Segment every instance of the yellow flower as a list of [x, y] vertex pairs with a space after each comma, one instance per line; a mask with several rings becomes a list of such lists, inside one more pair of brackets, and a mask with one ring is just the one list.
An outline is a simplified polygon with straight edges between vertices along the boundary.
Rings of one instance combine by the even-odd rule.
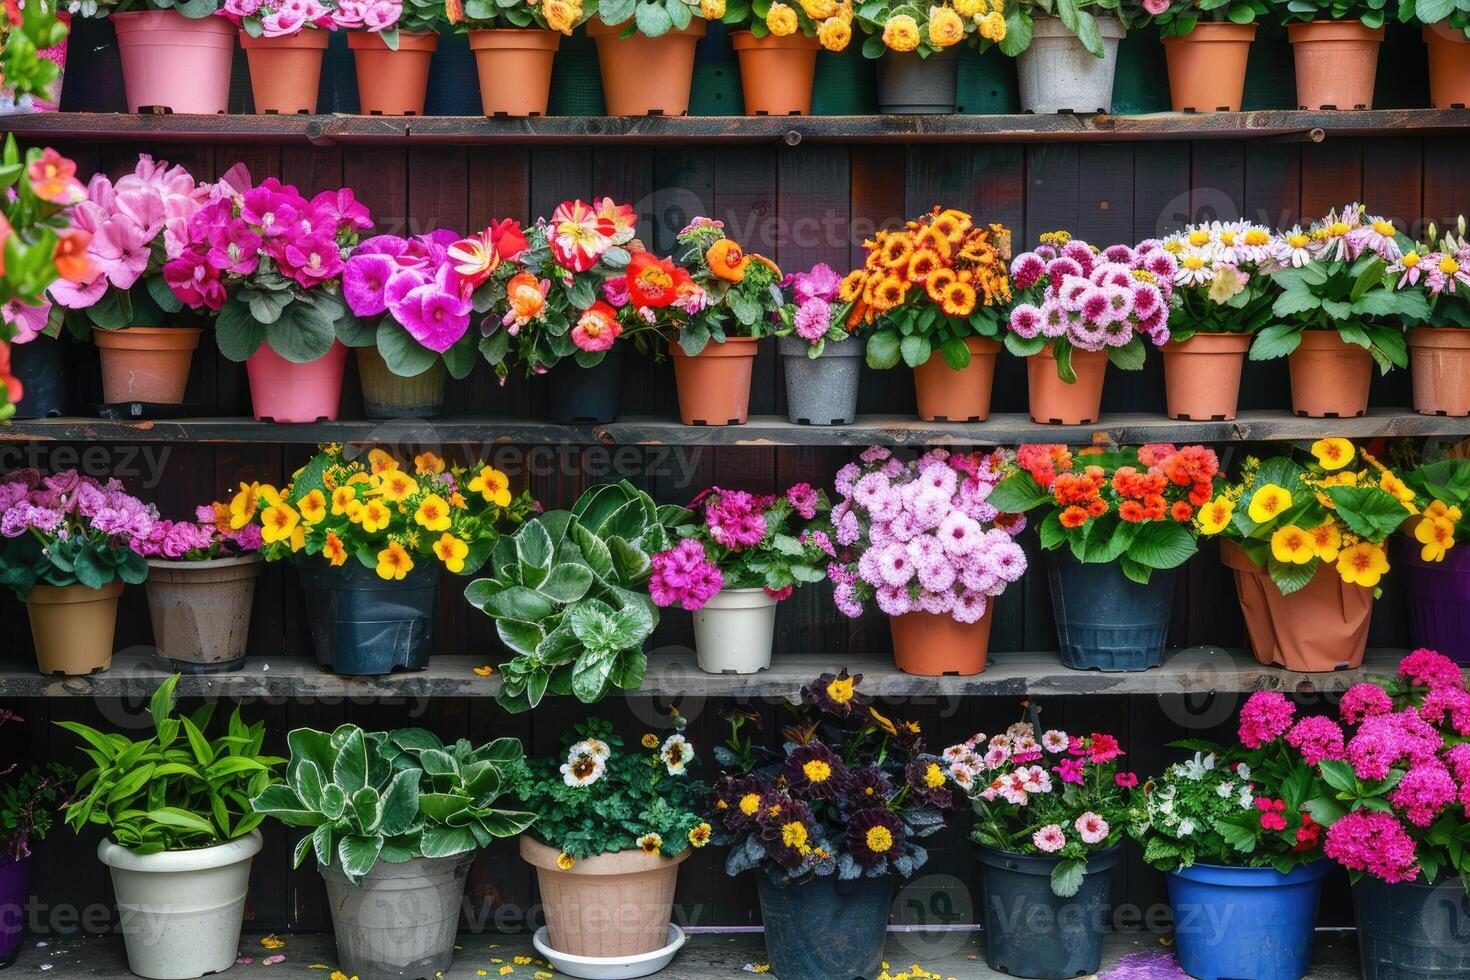
[[1338, 470], [1352, 462], [1355, 452], [1353, 445], [1349, 440], [1337, 437], [1319, 439], [1311, 446], [1311, 451], [1323, 468], [1329, 471]]
[[495, 668], [489, 664], [472, 668], [474, 673], [478, 676], [483, 677], [487, 677], [492, 676], [495, 672]]
[[897, 728], [892, 721], [870, 706], [868, 708], [869, 714], [872, 720], [877, 727], [895, 738], [898, 734]]
[[1439, 562], [1443, 560], [1448, 550], [1454, 546], [1454, 524], [1442, 517], [1432, 517], [1426, 516], [1415, 529], [1415, 538], [1424, 546], [1421, 553], [1422, 560], [1428, 562]]
[[290, 542], [290, 550], [294, 553], [302, 551], [305, 546], [305, 525], [299, 524], [291, 531]]
[[298, 504], [302, 519], [309, 525], [314, 525], [326, 518], [326, 498], [320, 489], [312, 489]]
[[563, 851], [558, 856], [556, 861], [558, 868], [564, 871], [570, 871], [576, 862], [575, 858], [567, 852]]
[[347, 556], [347, 552], [341, 539], [335, 532], [328, 530], [321, 554], [329, 560], [330, 565], [337, 567], [345, 563]]
[[1196, 516], [1196, 523], [1201, 533], [1208, 535], [1213, 535], [1221, 532], [1228, 524], [1233, 514], [1235, 504], [1233, 500], [1226, 496], [1220, 495], [1202, 507]]
[[1417, 494], [1398, 477], [1388, 470], [1384, 470], [1380, 475], [1379, 485], [1382, 490], [1391, 494], [1412, 513], [1417, 513], [1417, 507], [1413, 506]]
[[1250, 502], [1247, 513], [1251, 520], [1257, 524], [1269, 523], [1291, 508], [1293, 501], [1290, 492], [1277, 484], [1266, 484], [1257, 490]]
[[964, 39], [965, 27], [963, 18], [952, 8], [945, 6], [931, 6], [929, 13], [928, 35], [930, 43], [939, 48], [951, 47]]
[[509, 489], [507, 475], [487, 465], [483, 467], [468, 485], [468, 490], [481, 493], [485, 501], [500, 507], [508, 507], [512, 499]]
[[832, 772], [831, 766], [827, 762], [817, 759], [812, 759], [803, 765], [803, 773], [811, 783], [823, 783], [830, 779]]
[[379, 500], [370, 500], [358, 510], [356, 519], [366, 533], [375, 533], [387, 527], [391, 520], [391, 512]]
[[1288, 525], [1274, 532], [1270, 541], [1272, 554], [1279, 562], [1291, 564], [1306, 564], [1316, 557], [1313, 536], [1301, 527], [1294, 525]]
[[466, 557], [469, 549], [465, 542], [448, 533], [444, 533], [433, 545], [433, 551], [450, 573], [459, 574], [464, 570]]
[[707, 20], [718, 20], [724, 18], [726, 11], [726, 0], [700, 0], [701, 15]]
[[812, 21], [819, 21], [835, 16], [838, 10], [838, 3], [834, 0], [799, 0], [801, 8]]
[[652, 750], [658, 748], [661, 744], [658, 736], [652, 733], [645, 733], [641, 739], [641, 745], [646, 749]]
[[448, 531], [451, 525], [448, 502], [436, 494], [429, 494], [420, 503], [414, 514], [414, 522], [432, 532]]
[[570, 36], [582, 12], [580, 7], [565, 0], [545, 0], [542, 9], [543, 16], [551, 30]]
[[910, 52], [915, 50], [920, 42], [920, 34], [917, 22], [913, 16], [906, 14], [899, 14], [890, 18], [883, 27], [882, 40], [889, 49], [898, 52]]
[[850, 676], [837, 676], [826, 687], [825, 692], [828, 698], [838, 705], [846, 704], [853, 699], [855, 692], [855, 680]]
[[892, 833], [888, 828], [881, 826], [874, 826], [867, 831], [865, 842], [870, 851], [881, 854], [890, 850], [893, 846], [893, 838]]
[[974, 19], [977, 15], [982, 16], [989, 9], [985, 0], [954, 0], [953, 7], [962, 17]]
[[753, 793], [748, 793], [742, 797], [739, 803], [739, 808], [742, 814], [748, 817], [752, 817], [756, 815], [760, 809], [761, 802], [759, 794]]
[[797, 850], [801, 854], [809, 853], [811, 849], [809, 843], [809, 833], [807, 827], [799, 821], [792, 821], [783, 825], [781, 830], [783, 846]]
[[795, 34], [799, 28], [799, 21], [795, 10], [791, 7], [784, 3], [773, 3], [769, 9], [765, 19], [766, 24], [772, 35], [780, 37]]
[[377, 491], [387, 500], [394, 503], [400, 503], [419, 491], [418, 483], [409, 474], [396, 470], [384, 474]]
[[389, 543], [388, 547], [377, 554], [376, 574], [383, 580], [402, 580], [414, 566], [412, 559], [405, 550], [402, 545], [394, 541]]
[[1384, 572], [1390, 568], [1385, 554], [1379, 546], [1368, 542], [1361, 542], [1341, 551], [1337, 561], [1337, 570], [1343, 581], [1348, 584], [1355, 584], [1365, 588], [1373, 588], [1378, 585]]
[[399, 465], [396, 459], [389, 453], [381, 449], [374, 448], [368, 454], [369, 469], [373, 475], [380, 475], [386, 472], [398, 469]]
[[940, 766], [936, 763], [931, 762], [925, 771], [923, 777], [924, 784], [930, 789], [937, 789], [943, 786], [946, 780], [944, 773]]
[[833, 17], [822, 22], [818, 29], [817, 37], [824, 49], [838, 53], [843, 50], [849, 45], [852, 35], [850, 24], [839, 17]]
[[446, 469], [444, 460], [432, 452], [427, 451], [414, 457], [415, 472], [421, 475], [440, 474]]
[[255, 483], [247, 484], [241, 481], [239, 492], [234, 495], [229, 505], [230, 525], [231, 529], [238, 530], [244, 527], [254, 516], [258, 506], [258, 496], [259, 484]]
[[352, 486], [339, 486], [333, 491], [331, 512], [333, 516], [342, 516], [348, 512], [349, 504], [355, 501], [356, 495], [356, 489]]
[[1313, 546], [1318, 557], [1324, 561], [1329, 562], [1335, 561], [1338, 556], [1341, 545], [1341, 535], [1336, 523], [1330, 519], [1323, 524], [1311, 529], [1309, 533], [1313, 540]]
[[1424, 510], [1424, 516], [1432, 518], [1441, 518], [1457, 524], [1463, 516], [1461, 509], [1457, 506], [1451, 506], [1440, 500], [1435, 500]]
[[983, 39], [997, 43], [1004, 40], [1007, 35], [1007, 26], [1003, 14], [997, 9], [983, 16], [978, 22], [978, 32]]
[[638, 839], [638, 845], [645, 853], [656, 856], [661, 853], [662, 837], [656, 833], [649, 833]]
[[709, 823], [702, 822], [690, 830], [688, 834], [689, 843], [696, 849], [704, 847], [709, 843], [712, 833], [712, 829]]
[[289, 504], [281, 503], [269, 507], [261, 513], [262, 539], [267, 543], [288, 540], [298, 523], [299, 515]]

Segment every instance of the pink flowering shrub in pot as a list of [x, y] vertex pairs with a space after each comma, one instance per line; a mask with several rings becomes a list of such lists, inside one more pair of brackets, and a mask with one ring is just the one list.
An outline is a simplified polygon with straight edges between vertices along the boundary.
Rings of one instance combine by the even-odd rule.
[[790, 274], [781, 281], [788, 294], [788, 301], [778, 312], [780, 322], [775, 330], [785, 383], [788, 419], [797, 424], [835, 425], [852, 423], [856, 415], [859, 385], [866, 341], [847, 328], [839, 312], [838, 294], [842, 278], [829, 266], [821, 262], [806, 272]]
[[1128, 821], [1129, 793], [1139, 780], [1120, 763], [1124, 753], [1115, 737], [1101, 732], [1082, 736], [1059, 730], [1040, 731], [1035, 713], [989, 739], [982, 732], [944, 750], [941, 756], [949, 782], [968, 795], [976, 817], [971, 834], [985, 887], [986, 959], [991, 968], [1016, 977], [1069, 978], [1098, 972], [1108, 915], [1110, 870], [1117, 862]]
[[225, 0], [219, 14], [238, 27], [241, 46], [245, 50], [250, 71], [254, 107], [256, 114], [313, 114], [317, 111], [318, 93], [323, 56], [328, 45], [329, 31], [337, 29], [336, 8], [318, 0]]
[[1021, 577], [1027, 566], [1025, 553], [1013, 539], [1025, 527], [1024, 517], [999, 513], [987, 499], [1001, 477], [1002, 458], [995, 454], [958, 454], [936, 449], [906, 464], [881, 447], [871, 447], [837, 472], [836, 491], [840, 499], [832, 510], [834, 556], [827, 566], [838, 610], [855, 619], [870, 599], [889, 618], [898, 668], [908, 673], [929, 675], [981, 673], [986, 663], [993, 600]]
[[699, 669], [712, 674], [752, 674], [770, 667], [777, 605], [800, 586], [826, 579], [824, 568], [834, 552], [824, 526], [830, 505], [824, 492], [799, 482], [778, 496], [712, 488], [700, 494], [689, 506], [694, 518], [682, 523], [675, 533], [681, 538], [675, 546], [653, 556], [649, 592], [658, 607], [679, 606], [692, 612]]
[[363, 231], [372, 229], [371, 215], [349, 189], [322, 192], [311, 199], [273, 177], [253, 187], [248, 171], [239, 164], [209, 189], [209, 199], [188, 220], [182, 252], [162, 268], [167, 285], [186, 306], [214, 314], [218, 350], [229, 360], [246, 363], [256, 419], [284, 422], [308, 422], [337, 417], [347, 348], [337, 338], [347, 311], [341, 297], [344, 259]]

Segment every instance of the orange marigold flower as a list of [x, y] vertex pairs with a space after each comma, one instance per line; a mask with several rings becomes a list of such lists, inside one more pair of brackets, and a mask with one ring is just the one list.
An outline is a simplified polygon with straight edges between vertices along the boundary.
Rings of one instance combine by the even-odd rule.
[[714, 243], [705, 253], [705, 258], [712, 272], [720, 278], [730, 282], [739, 282], [743, 280], [750, 259], [746, 257], [740, 245], [732, 240], [722, 238]]
[[1140, 523], [1147, 519], [1143, 505], [1135, 500], [1129, 499], [1123, 501], [1119, 508], [1119, 516], [1122, 520], [1132, 523]]
[[958, 281], [951, 284], [944, 290], [940, 305], [945, 313], [951, 316], [959, 317], [968, 316], [974, 309], [976, 298], [975, 289], [967, 283]]
[[1170, 516], [1176, 521], [1180, 523], [1185, 523], [1191, 521], [1194, 515], [1194, 508], [1189, 502], [1181, 500], [1174, 502], [1170, 509]]
[[1089, 515], [1087, 510], [1073, 504], [1060, 512], [1059, 520], [1064, 528], [1075, 528], [1080, 526], [1087, 520]]
[[892, 233], [883, 241], [880, 251], [880, 261], [883, 267], [891, 270], [904, 268], [913, 254], [915, 245], [910, 236], [904, 233]]
[[903, 303], [907, 295], [908, 283], [893, 274], [883, 278], [875, 287], [870, 302], [874, 309], [882, 312], [895, 308]]
[[953, 270], [945, 267], [940, 267], [931, 272], [925, 281], [924, 285], [929, 299], [936, 304], [942, 304], [945, 290], [953, 283], [957, 281], [957, 275]]
[[1100, 517], [1108, 511], [1109, 504], [1099, 496], [1087, 504], [1087, 510], [1090, 517]]
[[863, 269], [856, 269], [847, 274], [843, 279], [839, 287], [838, 298], [843, 302], [851, 302], [860, 298], [863, 294], [867, 281], [867, 272]]
[[924, 282], [928, 276], [941, 266], [941, 257], [931, 248], [926, 247], [916, 250], [910, 259], [907, 271], [908, 278], [916, 282]]

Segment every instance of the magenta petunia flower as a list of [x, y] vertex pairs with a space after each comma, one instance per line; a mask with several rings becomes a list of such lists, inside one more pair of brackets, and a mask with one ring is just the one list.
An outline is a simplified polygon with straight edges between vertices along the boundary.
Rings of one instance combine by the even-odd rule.
[[471, 305], [459, 295], [443, 290], [436, 284], [427, 284], [413, 289], [394, 309], [394, 316], [420, 345], [441, 354], [462, 337], [469, 326]]

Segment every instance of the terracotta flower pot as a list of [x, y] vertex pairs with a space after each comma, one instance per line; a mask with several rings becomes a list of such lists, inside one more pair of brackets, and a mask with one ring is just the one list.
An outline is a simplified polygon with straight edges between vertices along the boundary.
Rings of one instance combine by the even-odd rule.
[[1373, 367], [1372, 357], [1367, 350], [1343, 340], [1336, 331], [1308, 331], [1303, 332], [1300, 346], [1288, 357], [1293, 409], [1297, 416], [1320, 418], [1358, 417], [1366, 414]]
[[723, 343], [709, 342], [698, 356], [690, 357], [675, 342], [671, 346], [681, 418], [684, 425], [720, 425], [745, 424], [747, 420], [753, 367], [759, 343], [755, 338], [729, 338]]
[[1307, 586], [1284, 596], [1264, 569], [1254, 564], [1244, 550], [1232, 542], [1221, 541], [1221, 561], [1234, 572], [1240, 602], [1254, 656], [1260, 663], [1302, 672], [1317, 672], [1356, 668], [1361, 665], [1366, 646], [1373, 599], [1373, 590], [1344, 583], [1334, 567], [1324, 562]]
[[186, 673], [211, 673], [238, 670], [245, 658], [256, 579], [264, 564], [259, 553], [204, 561], [149, 560], [149, 574], [145, 584], [149, 611], [159, 656], [169, 662], [170, 668]]
[[919, 417], [926, 421], [981, 422], [988, 418], [997, 356], [1002, 346], [988, 338], [970, 337], [964, 342], [971, 355], [971, 362], [965, 369], [957, 370], [951, 369], [936, 349], [927, 362], [913, 369]]
[[1236, 416], [1242, 369], [1252, 339], [1249, 333], [1198, 333], [1183, 342], [1168, 341], [1162, 348], [1165, 376], [1167, 413], [1171, 418], [1185, 420], [1233, 420]]
[[688, 112], [696, 44], [706, 33], [705, 21], [695, 17], [684, 30], [672, 30], [654, 39], [637, 32], [626, 38], [619, 37], [625, 25], [610, 26], [595, 18], [587, 23], [587, 32], [597, 45], [606, 111], [611, 115], [684, 115]]
[[1257, 25], [1201, 21], [1187, 35], [1163, 37], [1173, 111], [1179, 112], [1240, 111], [1250, 46], [1256, 35]]
[[388, 48], [379, 34], [366, 31], [348, 32], [348, 46], [354, 53], [361, 115], [423, 115], [431, 61], [439, 40], [438, 34], [400, 32], [397, 51]]
[[120, 579], [100, 589], [94, 589], [78, 584], [59, 587], [39, 583], [32, 589], [26, 601], [39, 670], [44, 675], [85, 675], [108, 669], [111, 665], [118, 600], [124, 584]]
[[429, 368], [415, 376], [404, 377], [391, 372], [377, 347], [357, 347], [355, 352], [366, 417], [376, 419], [413, 418], [435, 418], [440, 414], [445, 392], [447, 370], [441, 357], [436, 357]]
[[327, 354], [315, 361], [299, 364], [286, 360], [265, 343], [245, 362], [256, 420], [297, 423], [336, 419], [339, 407], [347, 349], [340, 341], [334, 341]]
[[252, 37], [243, 30], [239, 32], [241, 47], [246, 51], [256, 114], [316, 114], [323, 56], [328, 46], [329, 32], [318, 29], [307, 29], [290, 36], [276, 37]]
[[1428, 52], [1430, 100], [1434, 108], [1453, 108], [1470, 106], [1470, 43], [1462, 32], [1444, 24], [1424, 25], [1423, 36]]
[[227, 111], [236, 27], [223, 17], [188, 18], [174, 10], [141, 10], [110, 13], [108, 18], [115, 28], [126, 98], [130, 113], [158, 107], [174, 113], [220, 114]]
[[197, 347], [202, 330], [198, 328], [166, 327], [129, 327], [115, 330], [94, 330], [92, 339], [99, 350], [104, 403], [140, 402], [155, 404], [181, 404], [184, 398], [193, 352]]
[[987, 600], [985, 614], [975, 623], [961, 623], [947, 615], [922, 612], [912, 612], [889, 619], [894, 648], [896, 666], [904, 673], [930, 676], [979, 674], [985, 670], [995, 599]]
[[769, 34], [759, 38], [749, 31], [737, 31], [730, 34], [732, 45], [739, 59], [745, 115], [808, 115], [811, 111], [814, 78], [819, 41], [800, 32], [782, 37]]
[[1298, 107], [1302, 109], [1369, 109], [1372, 105], [1379, 49], [1384, 36], [1383, 28], [1371, 30], [1356, 20], [1288, 24], [1287, 31], [1294, 53]]
[[476, 61], [483, 112], [487, 116], [542, 116], [546, 115], [554, 57], [559, 47], [562, 35], [556, 31], [536, 29], [471, 30], [467, 36]]
[[558, 851], [524, 834], [520, 838], [520, 856], [536, 869], [551, 947], [562, 954], [592, 957], [628, 957], [649, 953], [666, 946], [679, 865], [691, 854], [689, 847], [673, 858], [647, 854], [637, 849], [580, 859], [567, 871], [557, 866]]
[[1447, 327], [1421, 327], [1410, 330], [1408, 338], [1415, 412], [1428, 415], [1470, 416], [1470, 329]]
[[1030, 414], [1033, 421], [1041, 423], [1074, 425], [1095, 423], [1099, 417], [1102, 392], [1108, 359], [1105, 351], [1091, 352], [1073, 348], [1071, 355], [1071, 364], [1077, 380], [1070, 385], [1059, 378], [1052, 346], [1048, 345], [1043, 351], [1027, 358]]

